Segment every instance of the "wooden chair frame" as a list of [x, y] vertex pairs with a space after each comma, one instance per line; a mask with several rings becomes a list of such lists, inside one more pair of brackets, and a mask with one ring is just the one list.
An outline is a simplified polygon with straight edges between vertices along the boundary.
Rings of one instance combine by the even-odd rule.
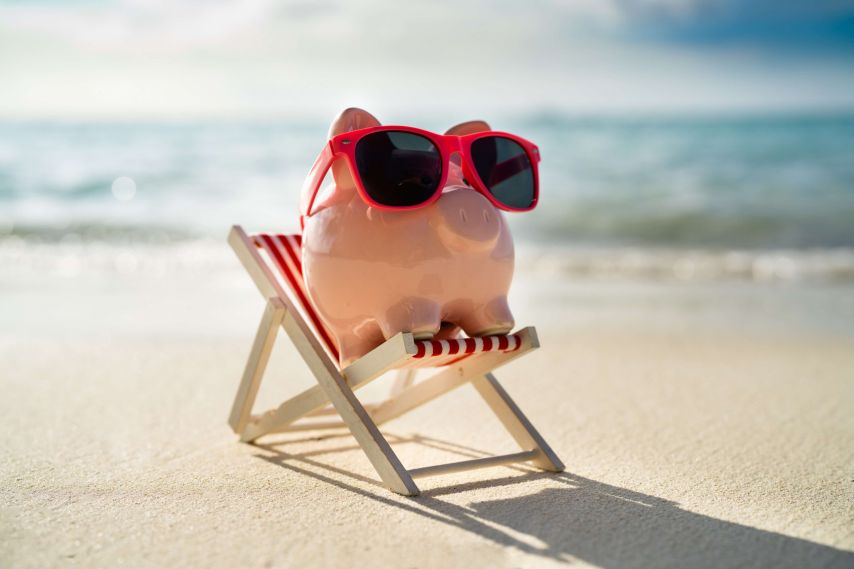
[[[564, 471], [564, 465], [492, 374], [492, 370], [539, 347], [536, 331], [532, 326], [515, 333], [520, 342], [517, 350], [484, 352], [441, 367], [430, 377], [414, 383], [414, 369], [402, 367], [412, 363], [417, 351], [416, 341], [410, 333], [397, 334], [352, 364], [340, 370], [294, 302], [277, 280], [252, 240], [239, 226], [233, 226], [229, 236], [229, 243], [267, 301], [239, 388], [232, 407], [229, 423], [242, 442], [252, 442], [266, 434], [296, 430], [346, 426], [363, 449], [385, 486], [396, 493], [408, 496], [419, 495], [419, 490], [413, 479], [417, 478], [512, 463], [529, 462], [542, 469], [555, 472]], [[407, 470], [377, 427], [467, 383], [472, 384], [521, 448], [522, 452]], [[318, 384], [289, 399], [276, 408], [259, 415], [251, 412], [280, 326], [284, 330], [311, 371]], [[397, 379], [387, 400], [372, 406], [363, 405], [353, 392], [389, 371], [399, 369]], [[335, 423], [314, 421], [303, 424], [296, 423], [300, 418], [328, 416], [336, 412], [343, 421]]]

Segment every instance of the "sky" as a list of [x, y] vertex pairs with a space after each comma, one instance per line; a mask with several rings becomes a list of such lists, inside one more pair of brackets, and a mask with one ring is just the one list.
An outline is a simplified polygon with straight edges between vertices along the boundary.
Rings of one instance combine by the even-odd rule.
[[0, 0], [0, 119], [105, 119], [130, 120], [214, 117], [286, 118], [324, 116], [353, 104], [394, 117], [419, 112], [456, 113], [464, 117], [500, 112], [616, 113], [779, 112], [854, 110], [854, 2], [839, 0], [642, 0], [410, 1], [394, 0], [337, 1], [253, 0]]

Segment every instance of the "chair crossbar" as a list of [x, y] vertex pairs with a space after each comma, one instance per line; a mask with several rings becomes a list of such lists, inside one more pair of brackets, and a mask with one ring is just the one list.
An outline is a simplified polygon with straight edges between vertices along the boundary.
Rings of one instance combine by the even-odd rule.
[[310, 421], [297, 423], [293, 423], [274, 429], [267, 434], [303, 431], [315, 431], [337, 429], [348, 427], [347, 423], [341, 420], [336, 421]]
[[442, 475], [471, 470], [516, 463], [528, 462], [537, 458], [539, 451], [535, 449], [510, 454], [467, 460], [431, 466], [411, 469], [408, 472], [412, 478], [418, 478]]
[[[333, 415], [337, 415], [337, 411], [332, 406], [328, 406], [306, 414], [305, 417], [316, 417]], [[371, 409], [369, 404], [362, 404], [366, 409], [370, 411]]]
[[[534, 328], [524, 328], [513, 334], [489, 337], [436, 340], [415, 340], [411, 333], [399, 333], [342, 370], [337, 364], [338, 352], [331, 335], [311, 303], [303, 281], [300, 250], [301, 240], [299, 235], [247, 235], [238, 225], [229, 234], [229, 242], [267, 303], [228, 422], [243, 442], [251, 442], [269, 433], [348, 427], [387, 487], [397, 493], [411, 496], [420, 493], [412, 478], [430, 476], [517, 462], [532, 462], [536, 467], [558, 472], [565, 467], [490, 372], [536, 348], [540, 345]], [[472, 384], [523, 451], [516, 453], [406, 470], [377, 426], [400, 416], [467, 383]], [[283, 328], [319, 384], [291, 398], [272, 410], [255, 416], [251, 412], [279, 328]], [[375, 405], [363, 405], [353, 392], [392, 370], [398, 371], [398, 379], [388, 399]], [[417, 368], [436, 368], [434, 375], [415, 382]], [[323, 419], [338, 414], [342, 421]]]

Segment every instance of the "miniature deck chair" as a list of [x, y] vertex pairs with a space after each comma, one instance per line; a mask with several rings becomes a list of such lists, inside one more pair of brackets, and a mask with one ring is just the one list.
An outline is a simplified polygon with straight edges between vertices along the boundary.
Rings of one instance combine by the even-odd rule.
[[[398, 494], [412, 496], [420, 494], [415, 478], [512, 463], [528, 462], [545, 470], [559, 472], [565, 467], [492, 374], [492, 370], [538, 347], [535, 329], [530, 327], [509, 335], [448, 340], [416, 340], [408, 333], [397, 334], [352, 364], [340, 370], [335, 346], [307, 296], [302, 275], [299, 235], [247, 235], [241, 227], [233, 226], [228, 241], [267, 302], [231, 412], [229, 423], [242, 442], [252, 442], [265, 434], [325, 426], [316, 422], [300, 426], [299, 419], [337, 413], [344, 422], [335, 425], [348, 427], [387, 487]], [[404, 467], [377, 426], [402, 415], [470, 381], [522, 449], [517, 453], [412, 469]], [[250, 414], [280, 325], [284, 329], [319, 383], [275, 408], [260, 415]], [[353, 392], [390, 370], [398, 370], [398, 377], [390, 398], [377, 405], [363, 405]], [[430, 367], [440, 370], [427, 379], [413, 382], [414, 369]]]

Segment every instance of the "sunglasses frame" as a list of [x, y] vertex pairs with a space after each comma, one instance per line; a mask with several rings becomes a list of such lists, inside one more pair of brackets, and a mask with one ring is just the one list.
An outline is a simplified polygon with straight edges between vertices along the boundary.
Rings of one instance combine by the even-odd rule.
[[[518, 212], [530, 211], [536, 206], [539, 195], [539, 183], [538, 166], [540, 155], [538, 147], [531, 142], [514, 134], [498, 131], [484, 131], [460, 136], [456, 135], [443, 135], [408, 126], [385, 125], [355, 130], [337, 135], [331, 138], [320, 153], [309, 173], [302, 188], [301, 211], [301, 218], [309, 216], [321, 184], [336, 159], [344, 158], [354, 180], [356, 189], [363, 201], [370, 206], [379, 209], [393, 211], [412, 210], [428, 206], [438, 200], [447, 181], [450, 168], [450, 158], [455, 153], [460, 153], [463, 175], [474, 190], [482, 194], [496, 207], [505, 211]], [[379, 203], [370, 196], [363, 185], [356, 163], [355, 155], [357, 145], [363, 137], [377, 132], [403, 132], [419, 135], [429, 140], [438, 150], [442, 164], [442, 176], [432, 196], [419, 204], [403, 206], [392, 206]], [[529, 207], [517, 208], [504, 204], [495, 198], [480, 178], [471, 159], [471, 144], [477, 140], [490, 137], [506, 138], [520, 145], [525, 152], [532, 169], [533, 181], [533, 198]]]

